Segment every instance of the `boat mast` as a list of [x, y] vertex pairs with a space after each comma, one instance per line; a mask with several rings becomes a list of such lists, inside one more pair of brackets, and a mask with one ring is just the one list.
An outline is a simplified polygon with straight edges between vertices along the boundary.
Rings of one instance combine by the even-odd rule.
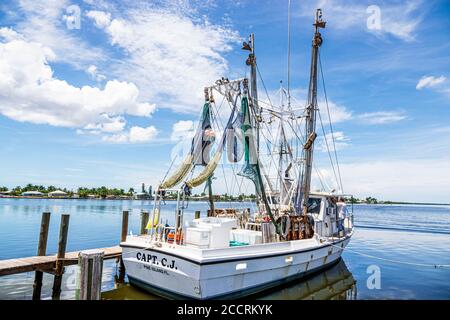
[[280, 141], [279, 142], [279, 159], [278, 176], [280, 180], [279, 189], [279, 200], [280, 210], [281, 208], [282, 203], [283, 205], [284, 193], [284, 182], [283, 165], [284, 143], [284, 132], [283, 128], [284, 118], [284, 103], [283, 96], [284, 92], [283, 88], [282, 81], [280, 81], [280, 112], [279, 137]]
[[[214, 216], [215, 212], [214, 200], [213, 196], [212, 185], [212, 177], [209, 177], [206, 183], [207, 183], [208, 193], [208, 197], [210, 208], [210, 215], [213, 216]], [[209, 88], [204, 88], [205, 103], [214, 103], [214, 99], [212, 93], [212, 91], [210, 96]]]
[[317, 100], [317, 72], [318, 52], [322, 42], [322, 38], [318, 28], [325, 28], [326, 22], [322, 20], [322, 13], [321, 9], [317, 9], [314, 23], [315, 31], [312, 46], [312, 51], [309, 88], [308, 97], [308, 102], [306, 112], [306, 135], [307, 139], [304, 145], [305, 157], [305, 163], [302, 189], [303, 191], [303, 213], [306, 214], [308, 209], [308, 204], [310, 192], [312, 168], [313, 156], [313, 151], [314, 141], [317, 135], [315, 131], [316, 122]]

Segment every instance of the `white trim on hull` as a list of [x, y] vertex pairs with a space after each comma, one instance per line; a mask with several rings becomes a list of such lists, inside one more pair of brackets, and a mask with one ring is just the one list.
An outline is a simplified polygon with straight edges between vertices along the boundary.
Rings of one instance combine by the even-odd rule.
[[318, 271], [337, 262], [351, 237], [351, 233], [343, 238], [329, 242], [321, 243], [317, 238], [259, 245], [211, 250], [202, 250], [177, 246], [170, 248], [164, 246], [158, 247], [152, 245], [128, 241], [121, 244], [123, 251], [123, 259], [131, 284], [135, 285], [162, 296], [198, 299], [210, 299], [228, 297], [241, 297], [264, 290]]

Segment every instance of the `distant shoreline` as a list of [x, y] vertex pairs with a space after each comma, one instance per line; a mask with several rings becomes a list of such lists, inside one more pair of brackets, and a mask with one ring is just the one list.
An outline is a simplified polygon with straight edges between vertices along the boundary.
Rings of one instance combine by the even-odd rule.
[[[32, 196], [16, 196], [0, 195], [0, 198], [13, 199], [36, 199], [59, 200], [120, 200], [128, 200], [144, 201], [153, 200], [153, 198], [143, 199], [135, 199], [132, 197], [118, 197], [100, 198], [84, 198], [62, 197], [54, 197]], [[446, 206], [450, 206], [450, 203], [430, 203], [408, 202], [386, 201], [382, 201], [375, 203], [368, 203], [364, 202], [352, 203], [359, 205], [413, 205], [436, 206], [442, 205]], [[234, 200], [216, 199], [216, 201], [227, 202], [254, 202], [254, 199]], [[208, 201], [208, 199], [189, 199], [189, 201]], [[166, 201], [176, 201], [176, 199], [166, 199]]]

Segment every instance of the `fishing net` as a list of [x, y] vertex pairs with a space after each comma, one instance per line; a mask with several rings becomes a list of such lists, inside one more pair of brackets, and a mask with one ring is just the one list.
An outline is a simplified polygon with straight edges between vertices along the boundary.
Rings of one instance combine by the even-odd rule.
[[241, 101], [241, 108], [240, 113], [238, 118], [239, 120], [234, 123], [236, 129], [239, 125], [243, 133], [244, 155], [244, 166], [238, 174], [239, 175], [251, 180], [255, 184], [256, 192], [261, 195], [262, 191], [260, 180], [260, 178], [258, 175], [258, 161], [253, 136], [253, 132], [250, 117], [248, 101], [248, 97], [243, 97]]
[[205, 182], [213, 175], [216, 168], [218, 164], [221, 159], [228, 133], [231, 128], [232, 130], [232, 125], [234, 117], [236, 110], [236, 104], [238, 96], [237, 96], [234, 104], [233, 109], [223, 133], [222, 138], [215, 154], [213, 157], [199, 175], [192, 179], [186, 182], [186, 186], [190, 188], [196, 187]]
[[194, 158], [192, 154], [189, 154], [175, 172], [161, 184], [160, 189], [168, 189], [178, 184], [184, 179], [191, 169], [193, 165], [193, 160]]
[[214, 156], [201, 173], [196, 177], [186, 182], [186, 184], [189, 188], [193, 188], [200, 185], [208, 180], [213, 174], [221, 158], [222, 154], [222, 150], [223, 148], [219, 149], [218, 149]]
[[205, 154], [205, 150], [214, 140], [211, 125], [211, 118], [210, 103], [206, 102], [203, 107], [200, 124], [192, 140], [190, 153], [186, 157], [178, 168], [174, 172], [174, 173], [161, 184], [160, 189], [166, 189], [171, 188], [181, 183], [191, 170], [194, 164], [205, 164], [203, 155]]

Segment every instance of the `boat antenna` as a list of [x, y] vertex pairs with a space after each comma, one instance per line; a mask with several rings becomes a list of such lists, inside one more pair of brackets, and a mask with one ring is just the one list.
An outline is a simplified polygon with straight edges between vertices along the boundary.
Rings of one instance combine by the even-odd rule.
[[290, 110], [291, 104], [290, 87], [291, 77], [290, 73], [291, 63], [291, 0], [288, 0], [288, 40], [287, 61], [287, 102], [288, 110]]

